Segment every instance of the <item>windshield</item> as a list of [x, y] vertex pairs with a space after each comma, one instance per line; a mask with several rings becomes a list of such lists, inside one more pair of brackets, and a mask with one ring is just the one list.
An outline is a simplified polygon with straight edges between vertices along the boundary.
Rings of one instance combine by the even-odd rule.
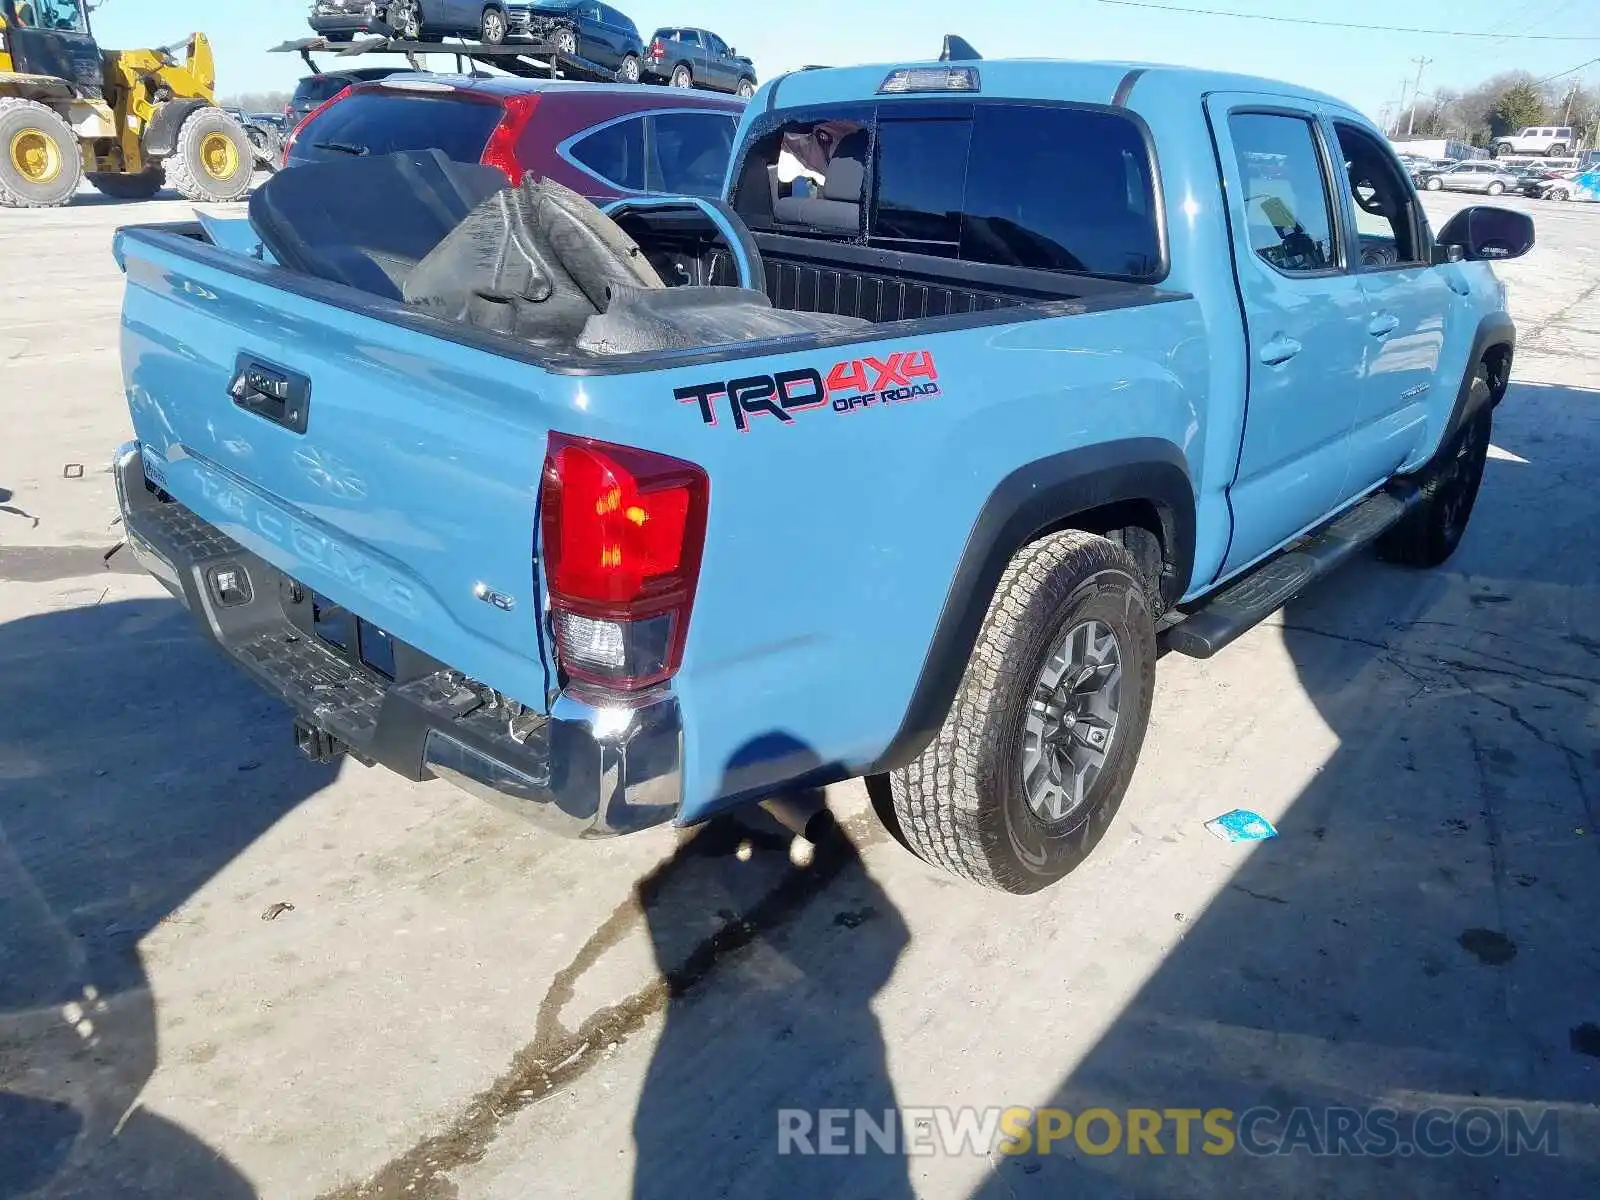
[[14, 4], [6, 4], [17, 27], [69, 33], [86, 34], [88, 30], [86, 17], [80, 0], [19, 0]]

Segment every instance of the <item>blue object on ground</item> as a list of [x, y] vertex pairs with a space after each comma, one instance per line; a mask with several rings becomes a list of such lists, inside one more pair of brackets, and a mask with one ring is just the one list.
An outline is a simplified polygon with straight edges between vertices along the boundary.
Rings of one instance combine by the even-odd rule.
[[1248, 810], [1237, 809], [1206, 822], [1206, 829], [1221, 840], [1234, 843], [1265, 840], [1277, 837], [1277, 831], [1270, 821], [1259, 814]]

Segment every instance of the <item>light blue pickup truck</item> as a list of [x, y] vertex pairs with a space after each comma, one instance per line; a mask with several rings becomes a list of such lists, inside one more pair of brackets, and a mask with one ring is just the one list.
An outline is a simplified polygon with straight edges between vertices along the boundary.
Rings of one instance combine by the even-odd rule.
[[[121, 230], [123, 358], [135, 431], [115, 463], [129, 546], [231, 657], [292, 708], [299, 748], [320, 760], [346, 754], [417, 780], [440, 778], [583, 837], [689, 822], [791, 789], [865, 776], [904, 843], [926, 860], [982, 885], [1027, 893], [1063, 876], [1093, 848], [1121, 803], [1146, 734], [1159, 650], [1211, 656], [1363, 546], [1418, 568], [1448, 559], [1469, 520], [1512, 361], [1514, 330], [1490, 262], [1527, 253], [1535, 237], [1526, 215], [1478, 206], [1432, 231], [1408, 176], [1371, 122], [1337, 100], [1271, 81], [1157, 66], [977, 59], [801, 71], [765, 84], [742, 120], [724, 203], [641, 199], [606, 216], [534, 179], [513, 190], [424, 155], [286, 171], [256, 194], [250, 220]], [[371, 223], [362, 181], [382, 190], [390, 221]]]

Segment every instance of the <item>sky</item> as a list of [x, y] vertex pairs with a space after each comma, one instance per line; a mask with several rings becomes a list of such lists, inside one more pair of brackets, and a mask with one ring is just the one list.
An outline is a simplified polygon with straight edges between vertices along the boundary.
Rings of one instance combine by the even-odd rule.
[[[1102, 0], [624, 0], [610, 0], [634, 19], [645, 35], [662, 23], [694, 24], [714, 30], [755, 61], [763, 79], [806, 64], [842, 65], [936, 57], [945, 32], [961, 34], [987, 58], [1036, 56], [1151, 61], [1269, 75], [1335, 94], [1380, 120], [1416, 78], [1418, 57], [1430, 58], [1421, 75], [1424, 95], [1440, 87], [1464, 88], [1497, 71], [1523, 67], [1543, 78], [1600, 56], [1600, 2], [1585, 0], [1347, 0], [1332, 6], [1300, 0], [1149, 0], [1183, 7], [1497, 35], [1494, 39], [1340, 29], [1115, 6]], [[103, 0], [93, 19], [97, 38], [106, 49], [171, 43], [198, 29], [210, 35], [218, 60], [219, 91], [226, 94], [290, 89], [305, 69], [298, 55], [266, 53], [269, 46], [311, 34], [304, 21], [310, 5], [292, 0]], [[1600, 62], [1564, 78], [1600, 84]], [[1524, 34], [1588, 40], [1517, 40], [1505, 34]]]

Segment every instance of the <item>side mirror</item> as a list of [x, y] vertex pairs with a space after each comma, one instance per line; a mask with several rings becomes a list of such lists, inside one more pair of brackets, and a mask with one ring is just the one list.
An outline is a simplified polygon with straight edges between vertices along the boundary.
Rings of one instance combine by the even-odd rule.
[[[1527, 254], [1535, 244], [1535, 228], [1532, 218], [1521, 212], [1489, 206], [1474, 206], [1462, 210], [1447, 222], [1436, 239], [1436, 262], [1441, 254], [1446, 255], [1445, 261], [1496, 261], [1517, 258]], [[1453, 252], [1459, 252], [1459, 257], [1447, 257]]]

